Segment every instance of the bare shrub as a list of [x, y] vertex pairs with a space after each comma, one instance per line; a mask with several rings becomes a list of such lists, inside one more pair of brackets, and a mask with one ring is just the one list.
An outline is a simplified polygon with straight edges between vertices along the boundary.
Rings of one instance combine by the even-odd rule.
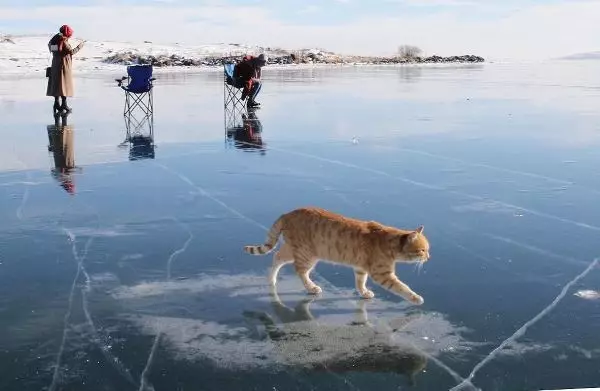
[[422, 50], [419, 47], [410, 45], [403, 45], [398, 47], [398, 53], [399, 57], [404, 58], [414, 58], [419, 56], [422, 54]]

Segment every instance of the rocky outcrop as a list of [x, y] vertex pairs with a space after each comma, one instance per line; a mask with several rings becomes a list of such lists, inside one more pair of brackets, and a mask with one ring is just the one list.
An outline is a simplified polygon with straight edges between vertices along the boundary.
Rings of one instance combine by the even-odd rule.
[[156, 67], [175, 66], [215, 66], [223, 64], [221, 58], [212, 58], [208, 57], [200, 59], [188, 58], [178, 55], [145, 55], [132, 52], [120, 52], [111, 55], [103, 60], [104, 63], [127, 65], [136, 64], [150, 64]]
[[6, 43], [15, 44], [14, 40], [9, 36], [4, 36], [0, 35], [0, 43]]
[[[210, 56], [198, 58], [190, 58], [178, 55], [147, 55], [130, 52], [120, 52], [111, 55], [102, 61], [106, 63], [123, 65], [140, 64], [150, 64], [156, 67], [177, 66], [220, 66], [224, 63], [231, 62], [238, 60], [241, 56], [221, 57]], [[295, 62], [292, 55], [284, 55], [286, 56], [270, 57], [268, 63], [271, 64], [291, 64]]]
[[[278, 53], [278, 55], [269, 56], [268, 64], [280, 65], [293, 64], [368, 64], [372, 65], [389, 64], [434, 63], [480, 63], [486, 61], [481, 56], [469, 55], [443, 57], [434, 55], [429, 57], [379, 57], [357, 56], [343, 56], [330, 52], [314, 50]], [[111, 54], [103, 60], [105, 63], [125, 65], [138, 64], [150, 64], [156, 67], [171, 67], [184, 66], [188, 67], [205, 66], [220, 66], [224, 63], [237, 61], [242, 56], [217, 57], [211, 56], [192, 58], [176, 55], [147, 55], [129, 51]]]
[[453, 56], [447, 57], [435, 56], [423, 58], [422, 62], [429, 63], [479, 63], [485, 61], [483, 57], [472, 55]]

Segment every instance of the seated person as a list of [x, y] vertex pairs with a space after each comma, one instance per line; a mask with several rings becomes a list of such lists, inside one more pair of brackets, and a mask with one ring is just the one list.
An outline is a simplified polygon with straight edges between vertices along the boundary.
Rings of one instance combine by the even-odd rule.
[[247, 107], [250, 108], [254, 108], [261, 105], [255, 99], [261, 88], [262, 84], [260, 79], [261, 77], [261, 68], [266, 64], [268, 59], [263, 53], [256, 57], [248, 55], [246, 56], [235, 66], [234, 75], [235, 86], [238, 88], [243, 88], [242, 99], [246, 99], [248, 96]]

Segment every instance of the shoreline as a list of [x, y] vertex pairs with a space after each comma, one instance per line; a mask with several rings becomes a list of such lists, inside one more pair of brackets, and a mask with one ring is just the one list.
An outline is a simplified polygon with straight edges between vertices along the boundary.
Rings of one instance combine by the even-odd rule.
[[[474, 63], [417, 63], [375, 64], [359, 63], [351, 64], [347, 63], [339, 64], [274, 64], [265, 66], [264, 71], [272, 70], [281, 71], [301, 71], [314, 69], [325, 70], [333, 69], [364, 68], [376, 69], [381, 68], [455, 68], [481, 67], [488, 65], [495, 64], [494, 62]], [[74, 63], [73, 75], [77, 77], [86, 77], [103, 76], [118, 77], [126, 75], [126, 71], [127, 65], [121, 65], [105, 64], [94, 69], [78, 69], [77, 59]], [[223, 70], [222, 66], [163, 66], [163, 67], [153, 67], [153, 75], [194, 74], [200, 74], [222, 72]], [[14, 79], [16, 77], [29, 79], [34, 78], [45, 79], [45, 71], [37, 69], [18, 69], [8, 73], [3, 70], [0, 74], [0, 80]]]
[[[126, 74], [126, 66], [133, 64], [152, 64], [156, 75], [167, 74], [190, 74], [222, 71], [222, 63], [242, 58], [244, 54], [256, 55], [263, 52], [270, 58], [265, 69], [282, 70], [328, 69], [358, 67], [413, 67], [452, 66], [459, 67], [486, 63], [482, 57], [471, 55], [444, 57], [439, 56], [421, 57], [376, 56], [343, 55], [319, 49], [283, 50], [285, 49], [226, 43], [197, 45], [167, 44], [159, 44], [148, 41], [137, 42], [87, 41], [84, 47], [74, 58], [73, 74], [77, 76], [111, 75], [118, 78]], [[47, 49], [48, 36], [4, 36], [0, 35], [0, 62], [0, 79], [45, 77], [45, 68], [50, 66], [51, 56]], [[75, 37], [71, 39], [74, 47], [81, 39]]]

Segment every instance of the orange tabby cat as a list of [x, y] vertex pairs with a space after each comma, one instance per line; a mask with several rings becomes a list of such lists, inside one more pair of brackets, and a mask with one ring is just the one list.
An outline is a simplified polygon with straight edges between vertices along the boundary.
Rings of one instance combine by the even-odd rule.
[[368, 222], [349, 218], [318, 208], [311, 207], [297, 209], [282, 215], [275, 221], [268, 234], [266, 243], [260, 246], [244, 246], [245, 252], [254, 255], [265, 255], [273, 250], [281, 234], [285, 241], [273, 258], [273, 263], [269, 279], [273, 287], [276, 283], [278, 273], [283, 265], [293, 262], [296, 272], [309, 293], [318, 294], [323, 290], [310, 279], [310, 273], [319, 259], [354, 267], [355, 274], [356, 289], [363, 298], [369, 299], [374, 297], [373, 292], [365, 287], [368, 275], [378, 284], [417, 305], [423, 304], [423, 298], [398, 279], [395, 273], [395, 262], [416, 263], [425, 263], [429, 258], [429, 243], [424, 235], [422, 226], [413, 231], [408, 231], [386, 226], [372, 221]]

